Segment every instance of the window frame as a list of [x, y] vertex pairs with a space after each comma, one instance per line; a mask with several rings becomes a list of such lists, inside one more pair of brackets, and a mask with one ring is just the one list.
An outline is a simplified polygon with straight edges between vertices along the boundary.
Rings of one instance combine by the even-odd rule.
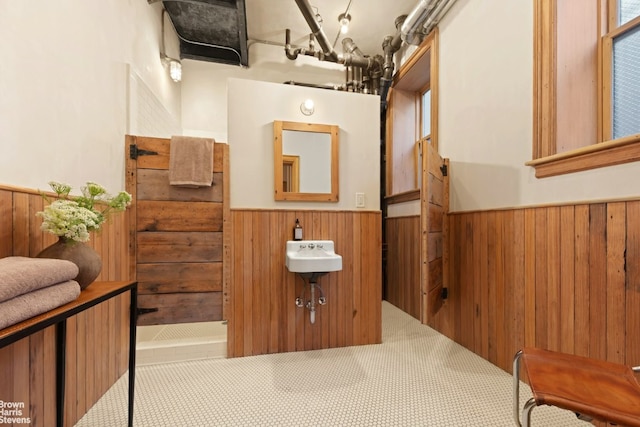
[[597, 8], [597, 40], [592, 41], [597, 45], [597, 60], [596, 64], [597, 84], [595, 89], [597, 116], [593, 117], [581, 117], [581, 124], [588, 125], [589, 121], [596, 120], [595, 143], [587, 142], [584, 146], [558, 153], [557, 93], [558, 72], [557, 68], [558, 60], [558, 2], [563, 0], [534, 0], [534, 103], [532, 160], [525, 164], [534, 167], [536, 177], [541, 178], [636, 161], [640, 160], [640, 134], [631, 135], [612, 140], [612, 108], [611, 91], [613, 39], [618, 36], [640, 25], [640, 16], [621, 26], [617, 26], [618, 0], [592, 0]]
[[[407, 202], [420, 199], [420, 180], [416, 180], [416, 176], [422, 173], [422, 165], [416, 162], [420, 157], [418, 151], [421, 146], [420, 141], [427, 140], [437, 151], [438, 115], [438, 32], [437, 27], [426, 36], [423, 41], [403, 64], [395, 75], [393, 83], [387, 96], [385, 160], [386, 164], [385, 173], [385, 191], [384, 202], [388, 205]], [[396, 174], [394, 154], [395, 150], [398, 146], [406, 148], [407, 153], [411, 152], [413, 158], [411, 166], [415, 169], [413, 176], [407, 175], [403, 177], [404, 183], [412, 183], [414, 188], [395, 186]], [[431, 90], [430, 134], [428, 138], [419, 138], [422, 130], [422, 119], [421, 96], [427, 90]]]

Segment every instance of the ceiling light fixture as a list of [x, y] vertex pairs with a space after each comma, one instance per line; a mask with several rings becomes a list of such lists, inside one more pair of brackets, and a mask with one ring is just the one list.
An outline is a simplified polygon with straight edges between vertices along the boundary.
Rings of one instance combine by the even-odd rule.
[[338, 20], [340, 27], [337, 33], [333, 45], [334, 49], [341, 35], [345, 35], [349, 31], [349, 27], [351, 16], [349, 12], [352, 2], [352, 0], [349, 0], [345, 11], [338, 16]]
[[182, 77], [182, 70], [181, 63], [178, 59], [171, 58], [165, 55], [161, 56], [163, 64], [168, 66], [170, 78], [175, 82], [180, 82]]
[[162, 64], [168, 67], [169, 75], [174, 82], [180, 82], [182, 77], [182, 69], [180, 60], [173, 58], [169, 57], [165, 52], [165, 16], [167, 12], [164, 8], [162, 14], [161, 36], [160, 57]]
[[311, 99], [306, 99], [302, 104], [301, 102], [300, 109], [301, 111], [304, 115], [309, 116], [313, 114], [314, 112], [314, 101]]
[[338, 20], [340, 24], [340, 31], [342, 34], [346, 34], [348, 32], [350, 23], [351, 17], [348, 13], [344, 13], [339, 15]]

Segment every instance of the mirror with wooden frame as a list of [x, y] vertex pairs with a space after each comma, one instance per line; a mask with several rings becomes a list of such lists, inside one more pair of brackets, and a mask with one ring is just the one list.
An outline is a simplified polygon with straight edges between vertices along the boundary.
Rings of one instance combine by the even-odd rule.
[[338, 125], [313, 124], [283, 121], [274, 121], [274, 151], [275, 201], [305, 201], [338, 202]]

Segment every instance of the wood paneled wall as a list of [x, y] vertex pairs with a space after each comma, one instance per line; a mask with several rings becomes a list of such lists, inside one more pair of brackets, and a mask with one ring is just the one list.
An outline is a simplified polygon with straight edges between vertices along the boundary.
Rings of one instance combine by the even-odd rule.
[[[228, 331], [228, 353], [229, 357], [368, 344], [381, 343], [381, 212], [254, 210], [236, 210], [231, 211], [233, 229], [232, 233], [230, 273], [231, 277]], [[288, 271], [285, 265], [286, 240], [291, 240], [296, 217], [301, 221], [305, 240], [334, 240], [337, 252], [343, 257], [343, 270], [322, 276], [318, 281], [327, 300], [327, 305], [317, 307], [315, 324], [310, 323], [308, 309], [296, 307], [295, 301], [303, 289], [303, 280], [297, 275]]]
[[514, 353], [523, 346], [533, 346], [636, 366], [640, 361], [640, 201], [613, 202], [450, 214], [448, 243], [450, 251], [449, 298], [436, 317], [435, 328], [509, 373]]
[[[128, 355], [129, 295], [126, 293], [70, 318], [67, 327], [67, 348], [65, 414], [65, 425], [72, 427], [126, 370], [128, 366]], [[0, 350], [0, 400], [24, 402], [28, 409], [24, 415], [31, 418], [33, 426], [50, 426], [55, 424], [55, 329], [53, 326]], [[0, 257], [13, 256], [34, 256], [43, 248], [56, 241], [56, 237], [40, 231], [41, 220], [34, 215], [44, 207], [42, 196], [36, 191], [12, 187], [0, 186]], [[98, 281], [127, 280], [129, 272], [128, 255], [127, 214], [116, 214], [111, 217], [100, 233], [93, 233], [90, 243], [102, 258], [103, 266]]]
[[408, 314], [417, 319], [421, 319], [421, 307], [420, 300], [421, 294], [420, 271], [421, 267], [420, 256], [420, 216], [411, 216], [407, 217], [385, 218], [385, 229], [387, 249], [387, 263], [386, 267], [387, 281], [385, 299]]

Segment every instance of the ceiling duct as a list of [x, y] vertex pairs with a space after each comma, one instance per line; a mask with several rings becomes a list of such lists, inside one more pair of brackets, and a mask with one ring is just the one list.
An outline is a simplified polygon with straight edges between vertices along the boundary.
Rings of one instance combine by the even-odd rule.
[[[180, 59], [190, 59], [238, 65], [248, 66], [247, 34], [245, 0], [162, 0], [163, 5], [168, 14], [177, 33], [180, 44]], [[158, 0], [148, 0], [150, 4]]]

